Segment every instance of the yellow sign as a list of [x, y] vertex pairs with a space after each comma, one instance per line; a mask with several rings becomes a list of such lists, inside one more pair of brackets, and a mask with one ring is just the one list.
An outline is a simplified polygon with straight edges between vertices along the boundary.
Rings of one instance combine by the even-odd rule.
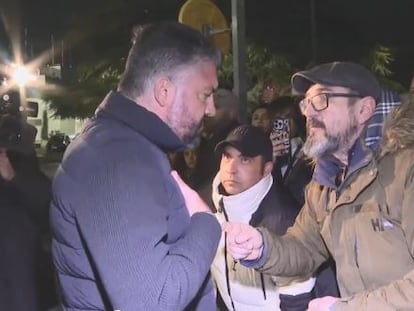
[[198, 30], [208, 36], [212, 43], [218, 48], [219, 48], [224, 55], [229, 53], [231, 48], [231, 42], [229, 26], [222, 12], [214, 3], [209, 0], [187, 0], [180, 10], [178, 18], [179, 22], [190, 26]]

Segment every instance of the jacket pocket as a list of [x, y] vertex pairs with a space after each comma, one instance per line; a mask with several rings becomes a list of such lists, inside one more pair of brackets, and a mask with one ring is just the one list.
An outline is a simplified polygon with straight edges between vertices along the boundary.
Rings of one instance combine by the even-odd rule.
[[360, 212], [355, 214], [348, 220], [347, 224], [351, 230], [346, 230], [349, 237], [347, 250], [352, 255], [355, 267], [358, 271], [365, 289], [370, 290], [388, 284], [390, 281], [402, 278], [407, 273], [414, 268], [414, 263], [407, 246], [404, 233], [399, 224], [383, 215], [380, 211], [379, 206], [375, 203], [366, 202]]

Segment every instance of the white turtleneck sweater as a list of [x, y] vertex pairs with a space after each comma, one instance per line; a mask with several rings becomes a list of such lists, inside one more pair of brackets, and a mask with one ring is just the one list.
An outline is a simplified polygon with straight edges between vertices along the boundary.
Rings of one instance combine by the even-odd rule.
[[[224, 233], [222, 235], [216, 255], [211, 267], [212, 276], [227, 308], [232, 311], [246, 311], [269, 310], [275, 311], [280, 310], [279, 289], [270, 276], [263, 274], [264, 289], [262, 285], [261, 274], [254, 269], [245, 267], [235, 262], [229, 253], [225, 255], [225, 250]], [[225, 211], [229, 221], [248, 224], [264, 198], [272, 186], [273, 182], [273, 178], [270, 174], [264, 177], [252, 187], [239, 194], [235, 195], [225, 196], [219, 193], [218, 188], [220, 181], [219, 174], [217, 174], [213, 182], [212, 196], [214, 204], [217, 210], [216, 217], [220, 223], [226, 221], [225, 213], [219, 206], [219, 202], [222, 198]], [[293, 295], [310, 291], [314, 285], [314, 279], [312, 278], [304, 282], [290, 285], [283, 289], [283, 293]], [[230, 284], [231, 298], [229, 295], [226, 277], [226, 269], [225, 260], [227, 260], [228, 269]], [[234, 310], [233, 309], [231, 301], [233, 301], [234, 306]], [[265, 289], [266, 299], [263, 290]]]

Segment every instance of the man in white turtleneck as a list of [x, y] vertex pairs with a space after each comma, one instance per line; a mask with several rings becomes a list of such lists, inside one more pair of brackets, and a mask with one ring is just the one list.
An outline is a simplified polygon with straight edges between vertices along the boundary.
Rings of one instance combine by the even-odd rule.
[[[273, 168], [272, 155], [272, 144], [268, 136], [261, 129], [246, 125], [235, 128], [225, 139], [216, 146], [215, 151], [221, 158], [219, 171], [213, 182], [212, 197], [216, 212], [216, 216], [221, 223], [227, 221], [243, 223], [248, 223], [253, 226], [263, 226], [278, 234], [284, 234], [288, 227], [292, 225], [299, 209], [295, 202], [283, 188], [283, 186], [274, 182], [271, 173]], [[268, 310], [306, 310], [308, 302], [311, 298], [310, 293], [314, 285], [314, 278], [299, 282], [283, 279], [275, 280], [254, 270], [238, 264], [227, 251], [223, 234], [211, 269], [218, 291], [227, 309], [233, 311]], [[296, 300], [291, 298], [298, 295]]]

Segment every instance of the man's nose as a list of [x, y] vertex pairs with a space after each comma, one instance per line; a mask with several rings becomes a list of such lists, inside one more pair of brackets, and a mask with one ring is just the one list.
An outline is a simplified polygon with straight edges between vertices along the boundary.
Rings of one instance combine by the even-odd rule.
[[318, 112], [314, 109], [312, 104], [310, 103], [307, 103], [302, 112], [303, 116], [308, 119], [309, 118], [316, 115], [317, 113]]
[[237, 168], [236, 162], [235, 159], [230, 159], [227, 166], [227, 172], [230, 173], [234, 174], [236, 172]]

